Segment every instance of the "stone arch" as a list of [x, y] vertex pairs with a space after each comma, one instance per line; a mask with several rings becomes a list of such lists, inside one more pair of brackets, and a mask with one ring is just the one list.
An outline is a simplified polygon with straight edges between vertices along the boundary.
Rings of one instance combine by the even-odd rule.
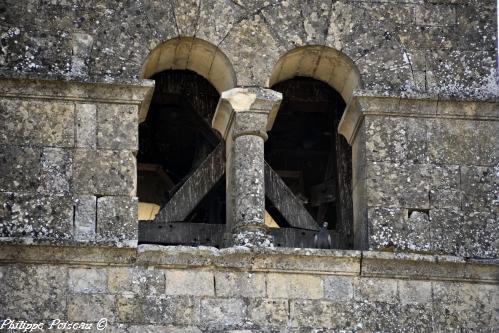
[[298, 76], [305, 77], [310, 77], [327, 83], [341, 95], [347, 105], [348, 105], [352, 98], [354, 89], [361, 87], [361, 80], [359, 71], [353, 61], [342, 52], [330, 47], [319, 45], [310, 45], [296, 48], [289, 51], [280, 58], [274, 67], [268, 82], [268, 86], [271, 87], [278, 83]]
[[[216, 46], [204, 40], [193, 37], [178, 37], [160, 44], [153, 49], [148, 56], [141, 70], [140, 77], [143, 79], [149, 79], [155, 74], [167, 70], [190, 70], [206, 78], [215, 88], [220, 93], [235, 87], [237, 83], [236, 74], [230, 61], [226, 55]], [[140, 121], [145, 120], [146, 114], [140, 114]]]

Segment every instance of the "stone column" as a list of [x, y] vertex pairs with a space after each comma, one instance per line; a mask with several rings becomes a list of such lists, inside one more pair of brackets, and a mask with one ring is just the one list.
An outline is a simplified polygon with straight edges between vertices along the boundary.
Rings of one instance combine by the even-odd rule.
[[265, 204], [264, 163], [264, 143], [267, 138], [267, 132], [271, 129], [283, 95], [273, 90], [257, 87], [249, 87], [247, 88], [236, 88], [223, 92], [213, 119], [212, 126], [221, 133], [226, 142], [226, 204], [227, 234], [226, 241], [228, 246], [271, 246], [273, 242], [271, 236], [267, 234], [266, 227], [264, 222]]

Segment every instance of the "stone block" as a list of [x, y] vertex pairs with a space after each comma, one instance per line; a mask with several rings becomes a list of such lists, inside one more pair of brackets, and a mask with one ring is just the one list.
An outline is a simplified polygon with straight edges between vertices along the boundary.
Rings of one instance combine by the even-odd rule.
[[407, 152], [406, 127], [404, 121], [397, 117], [375, 116], [366, 116], [365, 120], [366, 138], [366, 158], [370, 161], [381, 161], [398, 162], [405, 161]]
[[97, 239], [102, 240], [137, 240], [138, 236], [138, 225], [137, 210], [138, 205], [137, 198], [125, 197], [116, 197], [101, 197], [97, 199], [97, 235]]
[[216, 272], [215, 277], [216, 295], [222, 297], [233, 297], [237, 296], [250, 297], [266, 297], [266, 290], [265, 275], [257, 273], [235, 272]]
[[166, 288], [165, 293], [168, 295], [182, 295], [205, 296], [215, 296], [214, 276], [213, 272], [197, 270], [165, 270]]
[[355, 288], [354, 297], [356, 301], [381, 302], [397, 304], [399, 302], [397, 290], [397, 280], [392, 279], [370, 278], [362, 278], [362, 277], [356, 280]]
[[165, 277], [163, 271], [155, 269], [148, 269], [144, 267], [131, 268], [127, 267], [108, 268], [108, 289], [110, 294], [126, 294], [145, 295], [164, 294], [165, 288]]
[[0, 191], [25, 192], [35, 192], [39, 187], [41, 182], [40, 177], [41, 170], [40, 163], [41, 151], [37, 148], [0, 145], [0, 173], [3, 177], [0, 177]]
[[128, 151], [120, 151], [98, 150], [76, 149], [74, 154], [73, 173], [73, 181], [74, 191], [79, 194], [106, 195], [131, 195], [135, 193], [136, 183], [136, 160], [132, 153]]
[[426, 115], [435, 115], [437, 111], [437, 100], [423, 99], [412, 99], [402, 98], [399, 103], [399, 107], [398, 111], [404, 114], [417, 116]]
[[402, 207], [417, 209], [429, 209], [429, 193], [431, 181], [431, 166], [426, 164], [408, 165], [403, 165], [388, 163], [374, 163], [367, 166], [367, 197], [369, 206]]
[[180, 296], [148, 296], [126, 295], [116, 296], [116, 302], [118, 318], [120, 322], [139, 324], [159, 324], [192, 325], [199, 321], [199, 305], [195, 300], [190, 297]]
[[76, 148], [97, 148], [97, 112], [95, 104], [82, 104], [76, 103]]
[[497, 241], [497, 237], [499, 234], [495, 226], [497, 222], [497, 214], [486, 211], [474, 211], [468, 212], [456, 211], [452, 209], [433, 209], [430, 211], [431, 225], [431, 234], [432, 250], [436, 252], [450, 254], [467, 257], [493, 258], [498, 256]]
[[5, 296], [0, 298], [0, 316], [3, 318], [14, 318], [28, 320], [31, 322], [38, 320], [50, 320], [56, 318], [65, 318], [67, 290], [67, 268], [62, 266], [9, 264], [11, 265], [0, 266], [0, 294]]
[[74, 105], [71, 103], [65, 103], [53, 101], [47, 102], [43, 101], [27, 100], [0, 99], [0, 116], [6, 125], [0, 129], [0, 143], [11, 144], [41, 146], [64, 147], [72, 147], [74, 144]]
[[319, 299], [324, 297], [324, 292], [323, 281], [320, 277], [306, 274], [285, 274], [271, 273], [267, 275], [267, 294], [269, 298], [291, 298], [314, 299]]
[[55, 148], [44, 148], [41, 157], [41, 176], [44, 190], [49, 193], [68, 193], [71, 189], [72, 165], [72, 153], [69, 149]]
[[75, 294], [68, 298], [67, 317], [69, 321], [75, 321], [96, 322], [105, 317], [108, 321], [113, 322], [115, 321], [116, 306], [115, 305], [115, 295], [97, 294]]
[[290, 300], [290, 326], [293, 327], [303, 328], [307, 327], [317, 329], [327, 329], [328, 332], [345, 331], [349, 331], [354, 329], [353, 322], [354, 313], [353, 312], [353, 307], [351, 302], [335, 302], [320, 300]]
[[365, 332], [398, 332], [400, 328], [399, 320], [400, 322], [400, 306], [395, 303], [390, 303], [371, 301], [355, 302], [353, 306], [353, 315], [351, 316], [352, 324], [357, 329], [361, 328]]
[[325, 298], [329, 299], [336, 302], [345, 302], [352, 301], [354, 296], [354, 286], [355, 278], [348, 276], [328, 276], [324, 278], [325, 294]]
[[401, 122], [405, 123], [406, 129], [406, 159], [403, 163], [425, 164], [429, 162], [428, 149], [428, 129], [430, 125], [430, 121], [426, 119], [418, 118], [399, 118]]
[[462, 205], [462, 209], [467, 211], [478, 210], [482, 210], [499, 211], [499, 163], [494, 167], [461, 166], [460, 171], [461, 187], [463, 195]]
[[499, 146], [496, 141], [497, 134], [499, 131], [499, 122], [495, 121], [482, 121], [451, 119], [435, 119], [432, 123], [429, 132], [429, 143], [428, 147], [430, 160], [436, 164], [491, 166], [496, 163], [499, 156]]
[[435, 311], [434, 315], [435, 327], [440, 330], [487, 331], [492, 325], [494, 312], [497, 310], [497, 301], [493, 301], [493, 297], [496, 287], [492, 285], [485, 285], [456, 282], [436, 282], [432, 282], [434, 306]]
[[474, 117], [497, 117], [497, 113], [499, 109], [498, 103], [488, 102], [454, 101], [456, 100], [440, 100], [438, 104], [438, 108], [437, 113], [440, 115], [449, 115], [453, 116], [458, 115]]
[[72, 198], [64, 195], [40, 195], [28, 194], [6, 193], [0, 193], [0, 228], [2, 237], [16, 237], [40, 239], [68, 239], [72, 238], [73, 232], [73, 205]]
[[247, 316], [247, 304], [242, 299], [230, 298], [207, 298], [201, 300], [201, 312], [200, 321], [205, 325], [212, 327], [221, 327], [219, 328], [241, 325], [245, 320]]
[[165, 270], [166, 287], [165, 294], [170, 295], [182, 295], [205, 296], [215, 296], [215, 289], [213, 272], [205, 271], [174, 270], [173, 270]]
[[461, 197], [460, 184], [461, 180], [460, 173], [460, 166], [436, 165], [431, 165], [431, 176], [432, 180], [430, 188], [430, 204], [432, 207], [439, 208], [455, 207], [457, 209], [461, 209]]
[[97, 104], [97, 121], [98, 125], [97, 136], [98, 148], [104, 149], [121, 150], [130, 150], [134, 151], [138, 150], [138, 109], [136, 105], [110, 104]]
[[434, 314], [433, 306], [430, 304], [407, 304], [399, 306], [399, 317], [398, 319], [400, 330], [404, 332], [422, 332], [433, 333], [435, 328], [433, 324]]
[[289, 315], [289, 311], [288, 300], [282, 299], [275, 299], [255, 298], [249, 300], [248, 311], [248, 319], [255, 323], [257, 325], [265, 326], [270, 325], [274, 325], [278, 326], [282, 325], [286, 325]]
[[456, 25], [456, 13], [455, 6], [443, 4], [434, 4], [430, 3], [428, 4], [420, 5], [415, 7], [416, 25], [433, 26], [449, 26]]
[[406, 209], [396, 208], [385, 208], [377, 207], [377, 208], [368, 208], [368, 227], [369, 249], [381, 249], [403, 244], [406, 234], [404, 229], [407, 213]]
[[404, 304], [431, 304], [432, 300], [432, 287], [431, 282], [427, 281], [398, 280], [398, 291], [401, 303]]
[[69, 291], [73, 293], [86, 293], [84, 294], [92, 293], [90, 294], [99, 293], [107, 293], [107, 273], [105, 269], [98, 268], [92, 267], [87, 268], [69, 268], [69, 278], [68, 283], [69, 287]]
[[86, 241], [90, 241], [95, 240], [96, 224], [97, 200], [96, 196], [86, 195], [82, 195], [75, 198], [74, 203], [74, 236], [76, 240]]

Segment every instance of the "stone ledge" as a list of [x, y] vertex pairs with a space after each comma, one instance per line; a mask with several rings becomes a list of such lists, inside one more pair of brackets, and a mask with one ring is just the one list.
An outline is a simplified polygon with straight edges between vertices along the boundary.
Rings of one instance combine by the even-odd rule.
[[78, 246], [0, 244], [0, 263], [14, 262], [19, 263], [38, 263], [105, 266], [119, 266], [136, 265], [148, 267], [153, 266], [165, 268], [183, 268], [187, 269], [202, 268], [225, 269], [255, 272], [301, 273], [309, 273], [321, 275], [345, 275], [356, 276], [451, 281], [465, 281], [491, 283], [495, 284], [499, 283], [499, 260], [470, 260], [457, 257], [365, 251], [322, 250], [312, 249], [261, 249], [257, 250], [241, 247], [218, 249], [210, 247], [200, 247], [145, 245], [139, 245], [138, 249], [124, 248]]
[[499, 121], [499, 98], [483, 99], [457, 98], [449, 96], [428, 94], [381, 92], [373, 91], [355, 90], [353, 99], [348, 105], [338, 126], [339, 131], [347, 140], [350, 145], [353, 142], [358, 128], [362, 122], [365, 115], [391, 116], [402, 117], [427, 118], [434, 118]]
[[135, 83], [116, 83], [94, 82], [50, 80], [31, 78], [0, 78], [0, 97], [5, 97], [23, 99], [40, 99], [70, 101], [98, 103], [109, 103], [130, 104], [139, 106], [139, 121], [143, 121], [147, 112], [154, 89], [154, 80], [142, 80]]

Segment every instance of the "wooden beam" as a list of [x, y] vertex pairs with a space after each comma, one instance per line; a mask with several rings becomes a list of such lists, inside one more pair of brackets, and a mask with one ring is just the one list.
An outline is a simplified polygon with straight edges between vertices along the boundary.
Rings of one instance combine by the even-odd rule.
[[295, 228], [314, 230], [318, 230], [319, 226], [316, 222], [304, 207], [301, 201], [295, 197], [293, 193], [275, 171], [265, 162], [265, 193], [267, 197], [279, 211], [289, 224], [291, 226]]
[[223, 176], [225, 172], [225, 143], [221, 141], [218, 145], [192, 174], [165, 205], [156, 216], [155, 221], [161, 222], [184, 221], [187, 217], [196, 207], [201, 201]]
[[[139, 244], [183, 245], [194, 246], [211, 246], [219, 248], [223, 247], [223, 239], [226, 228], [225, 224], [180, 223], [174, 223], [139, 221]], [[275, 247], [302, 248], [313, 248], [316, 231], [296, 229], [292, 228], [268, 228], [269, 232], [274, 238]], [[334, 248], [341, 248], [339, 234], [329, 230], [331, 236], [332, 242]]]
[[178, 223], [139, 221], [139, 244], [158, 244], [165, 245], [212, 246], [220, 248], [222, 245], [223, 236], [225, 231], [225, 224], [213, 224], [191, 223]]
[[[274, 236], [274, 243], [275, 247], [303, 248], [314, 248], [314, 237], [317, 232], [316, 231], [296, 229], [292, 228], [270, 228], [269, 233]], [[339, 243], [340, 241], [339, 234], [330, 230], [329, 232], [331, 236], [332, 243], [332, 247], [336, 249], [341, 247]]]

